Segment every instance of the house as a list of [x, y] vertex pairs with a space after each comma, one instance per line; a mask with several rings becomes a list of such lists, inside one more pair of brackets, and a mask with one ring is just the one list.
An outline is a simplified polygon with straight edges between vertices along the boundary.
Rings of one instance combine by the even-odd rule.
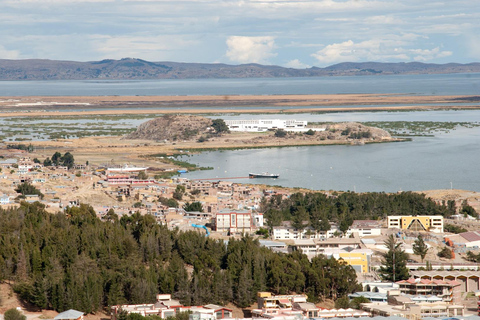
[[36, 194], [33, 194], [29, 195], [25, 195], [25, 201], [29, 203], [33, 203], [39, 201], [40, 201], [40, 199], [38, 195]]
[[435, 215], [437, 216], [387, 216], [387, 228], [394, 228], [415, 231], [425, 231], [439, 233], [444, 233], [444, 223], [443, 216]]
[[69, 309], [71, 310], [68, 310], [58, 314], [54, 319], [55, 320], [83, 320], [84, 318], [84, 313], [80, 311], [77, 311], [73, 309]]
[[179, 301], [172, 299], [170, 294], [157, 294], [155, 304], [121, 305], [111, 306], [111, 319], [116, 320], [119, 312], [136, 313], [145, 317], [155, 315], [164, 319], [175, 316], [177, 312], [192, 312], [189, 316], [189, 320], [215, 320], [227, 318], [232, 318], [233, 310], [225, 307], [211, 304], [203, 306], [183, 306]]
[[11, 203], [10, 198], [8, 195], [4, 194], [5, 195], [0, 196], [0, 205], [7, 205]]

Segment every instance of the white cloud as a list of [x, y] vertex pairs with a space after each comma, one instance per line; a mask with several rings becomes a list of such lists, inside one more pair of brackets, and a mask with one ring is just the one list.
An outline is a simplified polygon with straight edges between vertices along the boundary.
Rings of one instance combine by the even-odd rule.
[[387, 39], [373, 39], [355, 43], [354, 41], [350, 40], [340, 43], [331, 44], [311, 55], [323, 64], [327, 64], [343, 62], [370, 61], [428, 61], [433, 59], [446, 57], [453, 54], [449, 51], [443, 51], [438, 47], [431, 49], [426, 49], [410, 48], [415, 45], [413, 41], [418, 38], [411, 34], [401, 36], [392, 36]]
[[284, 66], [289, 68], [302, 69], [308, 68], [312, 67], [308, 65], [303, 63], [297, 59], [293, 59], [295, 60], [291, 60], [284, 65]]
[[394, 17], [390, 15], [381, 15], [377, 16], [374, 16], [368, 17], [365, 19], [365, 23], [370, 24], [394, 24], [399, 25], [397, 24], [401, 24], [404, 22], [402, 20]]
[[430, 50], [426, 49], [414, 49], [408, 50], [413, 54], [414, 54], [413, 60], [418, 61], [427, 61], [431, 60], [435, 58], [442, 58], [447, 57], [452, 55], [452, 51], [441, 51], [439, 47]]
[[274, 37], [268, 36], [251, 37], [243, 36], [230, 36], [226, 42], [228, 49], [225, 55], [232, 61], [242, 63], [268, 63], [268, 59], [276, 56], [276, 53], [271, 52], [275, 49]]
[[112, 58], [116, 59], [128, 57], [140, 58], [155, 61], [167, 59], [174, 59], [175, 55], [172, 51], [180, 51], [197, 44], [197, 41], [191, 40], [186, 40], [179, 36], [133, 36], [116, 36], [96, 35], [91, 37], [92, 39], [94, 48], [99, 52], [103, 54], [103, 58]]
[[4, 46], [0, 45], [0, 59], [18, 59], [20, 56], [20, 52], [17, 50], [7, 50]]

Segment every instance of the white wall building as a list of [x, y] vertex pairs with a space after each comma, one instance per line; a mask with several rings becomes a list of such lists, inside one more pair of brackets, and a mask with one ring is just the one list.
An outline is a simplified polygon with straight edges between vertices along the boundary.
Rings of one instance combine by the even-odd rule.
[[382, 226], [380, 221], [374, 220], [354, 220], [353, 223], [346, 232], [345, 237], [349, 237], [354, 233], [358, 234], [359, 238], [370, 236], [378, 236], [382, 234]]
[[327, 231], [316, 231], [311, 227], [307, 227], [303, 229], [297, 229], [291, 226], [277, 226], [273, 227], [272, 236], [274, 240], [299, 239], [327, 239], [333, 237], [337, 234], [342, 233], [335, 224], [331, 224], [331, 229]]
[[318, 131], [325, 131], [325, 128], [307, 128], [307, 121], [287, 120], [274, 119], [256, 120], [225, 120], [226, 125], [229, 127], [230, 131], [255, 132], [263, 132], [269, 130], [282, 129], [286, 131], [305, 132], [309, 130]]

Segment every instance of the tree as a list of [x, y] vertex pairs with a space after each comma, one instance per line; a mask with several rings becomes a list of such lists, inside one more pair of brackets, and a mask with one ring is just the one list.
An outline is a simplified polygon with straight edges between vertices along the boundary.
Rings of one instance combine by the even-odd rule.
[[384, 245], [387, 247], [388, 251], [383, 254], [382, 265], [379, 270], [379, 273], [383, 280], [391, 281], [396, 282], [394, 281], [407, 280], [409, 277], [409, 271], [406, 266], [408, 255], [401, 247], [401, 243], [397, 242], [397, 240], [392, 233], [384, 242]]
[[184, 210], [188, 212], [203, 212], [203, 207], [201, 203], [197, 201], [192, 203], [186, 202], [186, 203], [183, 207]]
[[422, 236], [420, 234], [417, 239], [415, 241], [412, 247], [414, 254], [419, 255], [421, 258], [422, 263], [427, 253], [429, 248], [428, 247], [425, 243]]
[[60, 161], [62, 156], [61, 153], [57, 152], [55, 152], [51, 159], [54, 165], [59, 165]]
[[44, 160], [43, 164], [45, 167], [50, 166], [52, 166], [52, 160], [48, 157]]
[[[66, 152], [60, 159], [62, 163], [62, 165], [68, 167], [70, 170], [74, 165], [74, 159], [73, 155], [69, 152]], [[53, 160], [53, 157], [52, 158]]]
[[41, 198], [39, 199], [43, 199], [44, 196], [43, 193], [34, 186], [27, 182], [25, 182], [21, 184], [17, 186], [18, 187], [14, 190], [22, 195], [18, 197], [25, 198], [25, 195], [37, 195]]
[[214, 119], [212, 122], [212, 126], [217, 134], [227, 133], [229, 132], [229, 128], [228, 126], [223, 119]]
[[471, 216], [475, 218], [478, 218], [478, 214], [475, 209], [472, 206], [471, 207], [465, 199], [462, 204], [462, 208], [461, 209], [460, 214], [463, 214], [466, 218], [468, 214], [470, 216]]
[[144, 171], [140, 171], [138, 174], [138, 179], [141, 180], [147, 180], [148, 178], [148, 174]]
[[275, 132], [274, 136], [277, 137], [283, 138], [284, 137], [288, 134], [287, 133], [285, 130], [281, 129], [277, 129]]
[[26, 320], [26, 316], [21, 313], [21, 312], [14, 308], [7, 310], [4, 315], [4, 320]]

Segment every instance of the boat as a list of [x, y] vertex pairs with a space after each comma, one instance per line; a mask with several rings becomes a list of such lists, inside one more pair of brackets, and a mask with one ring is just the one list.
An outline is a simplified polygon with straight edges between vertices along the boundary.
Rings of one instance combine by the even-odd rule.
[[273, 174], [266, 172], [262, 172], [264, 173], [249, 173], [249, 178], [278, 178], [279, 176], [279, 174]]

